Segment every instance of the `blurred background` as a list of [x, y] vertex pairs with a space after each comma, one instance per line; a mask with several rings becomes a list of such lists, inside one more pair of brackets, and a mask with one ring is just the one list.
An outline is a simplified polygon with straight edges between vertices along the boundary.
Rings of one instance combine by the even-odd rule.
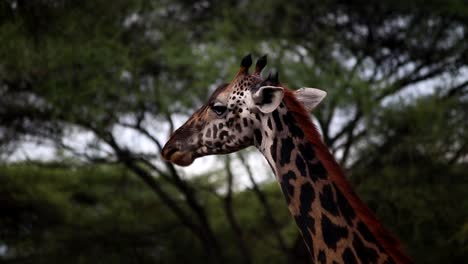
[[326, 143], [342, 165], [356, 190], [389, 229], [397, 235], [417, 263], [468, 263], [468, 14], [468, 6], [461, 0], [435, 1], [335, 1], [275, 0], [269, 1], [105, 0], [1, 0], [0, 5], [0, 263], [308, 263], [306, 250], [288, 211], [280, 190], [263, 157], [251, 148], [234, 155], [202, 158], [184, 170], [161, 160], [160, 150], [171, 132], [205, 101], [216, 86], [232, 79], [244, 54], [252, 53], [256, 58], [268, 53], [268, 69], [278, 69], [281, 81], [291, 88], [320, 87], [329, 93], [314, 115]]

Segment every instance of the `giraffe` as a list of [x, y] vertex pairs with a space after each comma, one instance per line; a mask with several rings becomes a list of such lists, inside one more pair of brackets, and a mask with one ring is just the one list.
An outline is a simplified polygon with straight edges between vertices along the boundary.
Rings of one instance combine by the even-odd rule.
[[274, 173], [286, 200], [289, 210], [297, 225], [310, 254], [312, 263], [412, 263], [411, 259], [404, 253], [397, 239], [387, 231], [374, 215], [355, 193], [346, 179], [342, 170], [323, 142], [308, 113], [326, 97], [326, 92], [313, 88], [302, 88], [293, 92], [279, 82], [277, 72], [262, 80], [261, 73], [267, 62], [266, 55], [259, 59], [252, 74], [248, 71], [252, 63], [252, 57], [248, 55], [242, 59], [239, 71], [230, 83], [219, 86], [213, 93], [206, 104], [199, 109], [179, 128], [172, 134], [162, 151], [163, 158], [181, 166], [188, 166], [197, 158], [207, 155], [231, 153], [253, 145], [263, 154]]

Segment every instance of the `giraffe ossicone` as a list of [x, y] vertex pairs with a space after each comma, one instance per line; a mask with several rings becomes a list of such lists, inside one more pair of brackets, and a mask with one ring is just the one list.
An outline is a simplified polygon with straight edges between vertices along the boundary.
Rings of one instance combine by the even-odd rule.
[[344, 176], [343, 172], [325, 145], [310, 118], [309, 112], [315, 108], [326, 96], [326, 92], [315, 88], [302, 88], [293, 92], [279, 82], [277, 73], [270, 74], [264, 80], [261, 76], [261, 72], [266, 65], [266, 55], [259, 59], [252, 74], [248, 72], [253, 60], [249, 54], [242, 60], [239, 71], [230, 83], [219, 86], [213, 93], [206, 104], [199, 109], [179, 128], [173, 133], [163, 149], [162, 156], [167, 160], [182, 166], [188, 166], [197, 158], [207, 155], [231, 153], [250, 146], [255, 146], [264, 156], [275, 174], [286, 200], [290, 212], [299, 228], [311, 256], [311, 263], [413, 263], [402, 251], [399, 243], [382, 225], [368, 208], [354, 192]]

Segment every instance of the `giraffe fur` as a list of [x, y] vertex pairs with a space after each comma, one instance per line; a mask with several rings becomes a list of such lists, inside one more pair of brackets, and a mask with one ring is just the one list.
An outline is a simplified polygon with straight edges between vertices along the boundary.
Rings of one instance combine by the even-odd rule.
[[353, 191], [340, 167], [323, 142], [317, 130], [311, 121], [309, 113], [325, 98], [326, 92], [313, 88], [303, 88], [292, 92], [279, 82], [277, 72], [262, 80], [261, 73], [266, 64], [266, 55], [257, 62], [254, 73], [249, 74], [248, 70], [252, 63], [250, 54], [242, 60], [239, 72], [230, 83], [219, 86], [204, 105], [192, 115], [187, 122], [174, 132], [164, 147], [162, 153], [165, 159], [182, 166], [189, 166], [196, 158], [208, 155], [230, 153], [254, 145], [264, 156], [276, 176], [289, 210], [297, 225], [311, 256], [311, 263], [412, 263], [409, 257], [405, 255], [399, 243], [383, 226]]

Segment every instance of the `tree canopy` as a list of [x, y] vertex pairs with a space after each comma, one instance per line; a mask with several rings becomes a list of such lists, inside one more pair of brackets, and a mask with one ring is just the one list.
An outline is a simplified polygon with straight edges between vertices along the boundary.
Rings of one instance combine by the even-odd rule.
[[[164, 141], [177, 123], [205, 101], [216, 86], [230, 80], [235, 73], [241, 57], [246, 54], [268, 55], [269, 69], [278, 69], [281, 80], [293, 89], [305, 86], [320, 87], [329, 95], [313, 115], [325, 141], [346, 171], [358, 192], [390, 229], [400, 237], [412, 257], [419, 263], [462, 262], [468, 255], [468, 204], [464, 198], [467, 190], [468, 118], [468, 6], [462, 1], [288, 1], [160, 1], [138, 0], [95, 1], [41, 0], [33, 1], [7, 0], [0, 3], [0, 180], [0, 259], [11, 262], [62, 262], [74, 255], [77, 263], [139, 262], [282, 263], [307, 263], [307, 254], [273, 179], [262, 181], [250, 165], [263, 158], [248, 151], [217, 160], [223, 169], [216, 168], [201, 175], [188, 173], [162, 160], [159, 154]], [[53, 159], [43, 164], [28, 141], [54, 149]], [[246, 178], [248, 188], [239, 188], [236, 178]]]

